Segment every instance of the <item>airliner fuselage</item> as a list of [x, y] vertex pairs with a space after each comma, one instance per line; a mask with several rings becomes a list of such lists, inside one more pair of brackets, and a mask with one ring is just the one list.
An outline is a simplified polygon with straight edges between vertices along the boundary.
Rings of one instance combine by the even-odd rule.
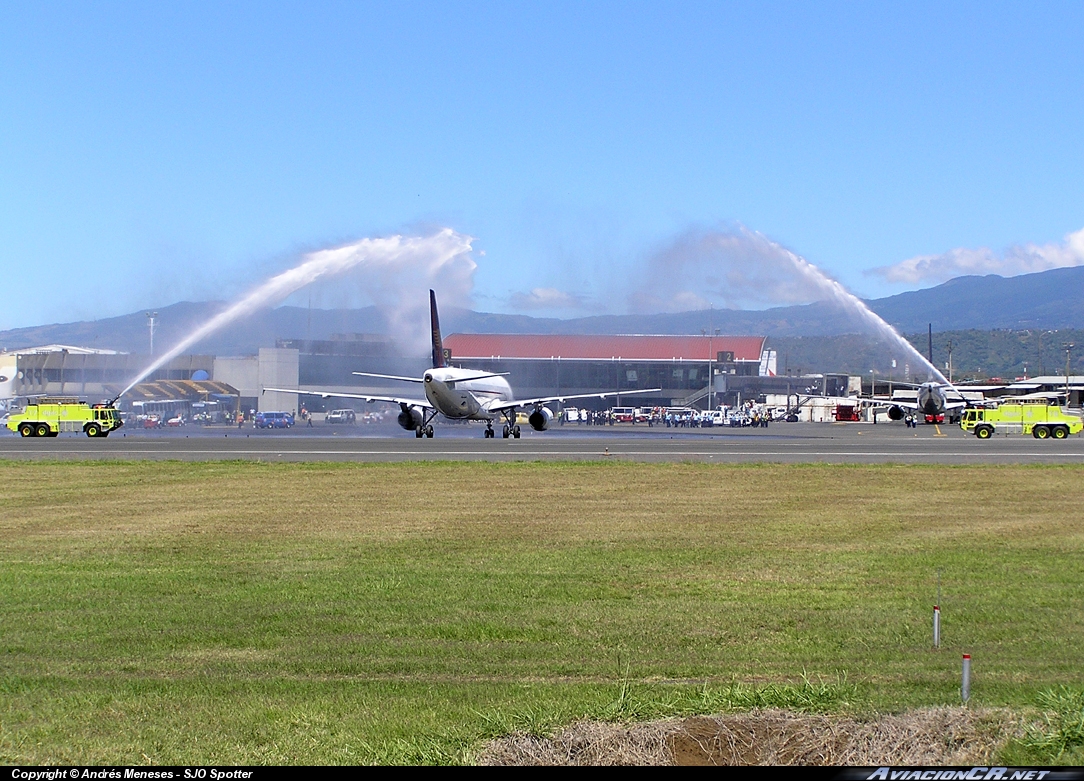
[[[423, 387], [426, 398], [434, 408], [447, 418], [465, 420], [494, 420], [498, 415], [488, 412], [488, 407], [493, 401], [508, 402], [514, 400], [510, 385], [503, 377], [493, 376], [477, 379], [478, 371], [445, 367], [426, 370], [423, 379]], [[473, 376], [476, 379], [459, 379]]]

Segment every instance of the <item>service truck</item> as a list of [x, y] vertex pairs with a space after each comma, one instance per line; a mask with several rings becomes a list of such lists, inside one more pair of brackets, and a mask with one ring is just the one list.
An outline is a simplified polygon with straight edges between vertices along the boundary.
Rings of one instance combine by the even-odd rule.
[[81, 432], [92, 438], [103, 437], [123, 425], [119, 413], [112, 405], [106, 404], [89, 405], [76, 398], [62, 397], [40, 397], [31, 402], [20, 412], [11, 413], [7, 422], [8, 428], [24, 437], [44, 437], [57, 436], [62, 432]]
[[1082, 418], [1044, 400], [1005, 402], [993, 407], [966, 409], [961, 419], [960, 426], [965, 431], [972, 431], [979, 439], [988, 439], [995, 433], [1018, 434], [1030, 434], [1038, 439], [1065, 439], [1071, 434], [1076, 434], [1084, 430], [1084, 422]]

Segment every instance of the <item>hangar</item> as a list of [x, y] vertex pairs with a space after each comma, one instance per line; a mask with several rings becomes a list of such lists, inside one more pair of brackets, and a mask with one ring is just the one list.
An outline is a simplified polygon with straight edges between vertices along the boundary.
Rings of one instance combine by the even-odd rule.
[[[525, 397], [662, 388], [660, 395], [635, 396], [637, 406], [707, 406], [712, 395], [718, 404], [742, 392], [752, 379], [775, 376], [775, 352], [765, 349], [766, 336], [686, 335], [577, 335], [449, 334], [443, 342], [447, 357], [453, 365], [493, 372], [508, 372], [517, 397]], [[611, 406], [612, 400], [599, 401], [600, 406]]]

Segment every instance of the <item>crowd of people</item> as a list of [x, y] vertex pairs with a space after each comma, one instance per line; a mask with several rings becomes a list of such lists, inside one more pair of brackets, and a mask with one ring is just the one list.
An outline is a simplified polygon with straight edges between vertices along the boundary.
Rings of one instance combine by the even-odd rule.
[[770, 410], [760, 405], [747, 404], [737, 407], [722, 406], [714, 410], [701, 411], [689, 408], [646, 407], [642, 408], [612, 408], [598, 411], [585, 409], [565, 408], [556, 413], [559, 425], [571, 424], [593, 426], [624, 424], [655, 426], [664, 426], [668, 428], [701, 428], [721, 426], [742, 427], [766, 427], [773, 418]]

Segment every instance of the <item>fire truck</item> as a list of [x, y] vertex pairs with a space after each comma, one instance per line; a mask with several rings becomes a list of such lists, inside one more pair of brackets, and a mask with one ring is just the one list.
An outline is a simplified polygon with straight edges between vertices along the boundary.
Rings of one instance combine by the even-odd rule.
[[994, 407], [966, 409], [961, 419], [960, 426], [965, 431], [972, 431], [980, 439], [989, 439], [994, 433], [1017, 434], [1029, 434], [1038, 439], [1065, 439], [1071, 434], [1076, 434], [1084, 430], [1084, 419], [1042, 399], [1013, 401]]
[[24, 437], [56, 437], [62, 432], [80, 432], [91, 438], [104, 437], [124, 424], [118, 412], [111, 404], [96, 404], [92, 406], [76, 398], [64, 397], [39, 397], [31, 402], [20, 412], [10, 414], [6, 427]]

